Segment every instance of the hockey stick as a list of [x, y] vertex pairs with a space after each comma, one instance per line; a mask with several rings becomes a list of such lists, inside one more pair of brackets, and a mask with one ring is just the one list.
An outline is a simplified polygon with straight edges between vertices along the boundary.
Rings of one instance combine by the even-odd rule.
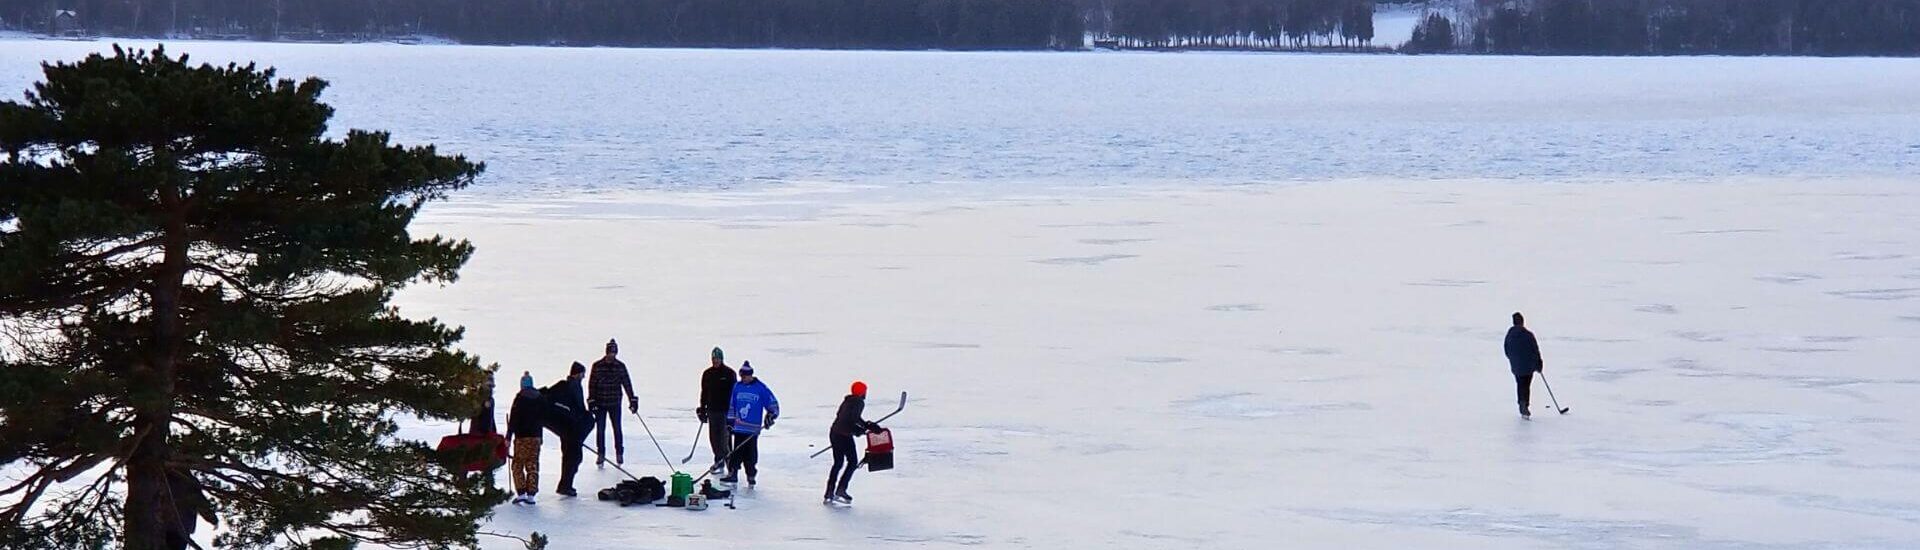
[[890, 413], [874, 423], [878, 423], [886, 421], [903, 410], [907, 402], [907, 392], [901, 391], [900, 402], [895, 411]]
[[696, 431], [696, 437], [689, 451], [689, 453], [681, 462], [683, 465], [688, 463], [694, 456], [700, 444], [700, 436], [703, 432], [706, 422], [702, 421]]
[[1555, 408], [1562, 415], [1567, 414], [1570, 410], [1570, 408], [1562, 408], [1557, 401], [1557, 399], [1554, 395], [1550, 384], [1544, 376], [1544, 372], [1540, 371], [1539, 373], [1543, 384], [1548, 391]]
[[663, 448], [653, 434], [644, 419], [644, 417], [635, 411], [634, 413], [641, 423], [649, 438], [655, 445], [657, 450], [665, 463], [671, 471], [678, 472], [673, 463], [665, 453]]
[[[907, 392], [901, 391], [900, 402], [896, 410], [873, 423], [877, 424], [886, 421], [903, 410], [907, 401]], [[822, 454], [832, 447], [830, 445], [814, 453], [808, 458], [814, 458]]]
[[727, 455], [716, 461], [699, 476], [692, 481], [696, 484], [710, 475], [711, 475], [715, 468], [730, 460], [734, 454], [748, 443], [753, 441], [761, 434], [758, 432], [753, 434], [748, 438], [732, 446]]
[[594, 454], [602, 460], [611, 465], [622, 474], [635, 481], [639, 481], [639, 478], [633, 475], [629, 472], [620, 467], [620, 465], [613, 461], [605, 461], [604, 455], [589, 445], [583, 440], [580, 445], [584, 449], [589, 452]]

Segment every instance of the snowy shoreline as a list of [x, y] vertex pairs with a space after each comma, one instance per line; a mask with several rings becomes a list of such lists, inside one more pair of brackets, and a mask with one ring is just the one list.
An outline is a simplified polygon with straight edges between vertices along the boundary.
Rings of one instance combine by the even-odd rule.
[[[416, 230], [472, 239], [480, 250], [455, 286], [402, 293], [403, 312], [467, 326], [465, 348], [503, 366], [502, 381], [529, 369], [544, 383], [618, 336], [650, 424], [671, 455], [685, 452], [697, 375], [709, 346], [753, 363], [789, 409], [763, 444], [762, 485], [735, 510], [623, 509], [586, 498], [499, 509], [488, 530], [549, 533], [558, 547], [956, 547], [1261, 547], [1280, 537], [1301, 547], [1730, 548], [1777, 546], [1909, 547], [1920, 543], [1918, 412], [1885, 405], [1920, 399], [1920, 381], [1905, 367], [1920, 338], [1920, 197], [1911, 180], [1865, 178], [1674, 183], [1358, 182], [981, 193], [823, 185], [727, 192], [634, 192], [555, 200], [484, 199], [431, 206]], [[847, 382], [858, 377], [880, 394], [912, 391], [916, 400], [892, 425], [901, 448], [897, 471], [855, 477], [856, 509], [831, 510], [817, 504], [827, 462], [809, 459]], [[1544, 346], [1548, 374], [1571, 415], [1517, 419], [1498, 339], [1512, 310], [1526, 311]], [[628, 425], [629, 471], [665, 477], [644, 434]], [[578, 486], [588, 493], [618, 479], [588, 463]], [[541, 474], [549, 497], [559, 458], [550, 441]], [[437, 438], [448, 426], [412, 426], [410, 436]]]

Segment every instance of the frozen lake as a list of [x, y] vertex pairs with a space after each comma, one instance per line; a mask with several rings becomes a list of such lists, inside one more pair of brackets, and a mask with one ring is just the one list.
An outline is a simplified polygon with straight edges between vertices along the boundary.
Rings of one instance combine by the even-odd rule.
[[[1920, 175], [1920, 59], [1720, 58], [1542, 58], [1236, 54], [727, 51], [183, 42], [170, 46], [205, 61], [252, 60], [279, 67], [286, 76], [320, 75], [334, 83], [326, 98], [339, 109], [335, 126], [389, 129], [403, 140], [434, 143], [490, 162], [484, 192], [563, 193], [578, 189], [724, 188], [773, 182], [825, 181], [891, 185], [935, 182], [1091, 185], [1169, 181], [1227, 183], [1370, 177], [1419, 180], [1469, 178], [1581, 180], [1819, 175]], [[0, 90], [12, 96], [35, 79], [42, 59], [73, 59], [108, 46], [101, 42], [0, 41]]]
[[[1503, 181], [1347, 182], [1240, 186], [1090, 189], [1068, 195], [920, 196], [830, 185], [724, 192], [645, 191], [548, 201], [477, 202], [438, 208], [420, 227], [472, 239], [481, 249], [456, 286], [408, 293], [405, 308], [466, 324], [469, 351], [548, 381], [618, 336], [649, 422], [675, 460], [687, 452], [696, 379], [710, 345], [752, 362], [787, 410], [763, 442], [763, 483], [733, 511], [625, 510], [599, 502], [546, 500], [534, 509], [504, 507], [490, 528], [517, 533], [540, 529], [581, 548], [1318, 548], [1763, 549], [1920, 547], [1920, 382], [1911, 354], [1920, 344], [1920, 192], [1911, 181], [1801, 181], [1554, 183]], [[915, 401], [891, 424], [901, 447], [898, 470], [855, 477], [853, 510], [824, 509], [818, 501], [827, 462], [810, 458], [848, 381], [858, 377], [880, 396], [911, 390]], [[1552, 415], [1542, 386], [1534, 386], [1535, 420], [1518, 418], [1500, 339], [1511, 311], [1525, 310], [1545, 349], [1548, 376], [1570, 415]], [[644, 476], [668, 472], [642, 433], [629, 432], [628, 465]], [[583, 486], [606, 487], [620, 474], [587, 467]], [[421, 426], [418, 436], [437, 437], [452, 426]], [[547, 484], [559, 462], [548, 444]]]
[[[467, 326], [464, 348], [504, 367], [503, 388], [525, 369], [545, 384], [619, 337], [649, 424], [675, 461], [687, 451], [698, 372], [713, 345], [754, 363], [787, 411], [763, 443], [762, 485], [731, 510], [620, 509], [601, 502], [552, 498], [559, 452], [548, 438], [539, 506], [498, 508], [489, 531], [551, 534], [556, 548], [1718, 548], [1920, 548], [1920, 382], [1912, 357], [1920, 331], [1920, 60], [1757, 58], [1622, 59], [1203, 54], [719, 51], [182, 43], [199, 60], [251, 59], [332, 80], [338, 127], [380, 128], [490, 163], [480, 188], [428, 209], [417, 228], [472, 240], [479, 250], [457, 285], [402, 293], [403, 311]], [[910, 409], [891, 423], [901, 446], [899, 470], [855, 477], [851, 510], [818, 505], [825, 459], [810, 459], [848, 382], [860, 377], [881, 397], [913, 392]], [[1518, 419], [1499, 341], [1513, 310], [1526, 311], [1545, 348], [1548, 374], [1572, 414], [1552, 416], [1537, 385], [1534, 421]], [[100, 42], [0, 41], [0, 89], [23, 89], [42, 58], [74, 59]], [[668, 475], [637, 422], [628, 422], [628, 468], [641, 475]], [[577, 486], [587, 494], [620, 478], [588, 463]], [[435, 439], [453, 426], [412, 423], [408, 435]]]

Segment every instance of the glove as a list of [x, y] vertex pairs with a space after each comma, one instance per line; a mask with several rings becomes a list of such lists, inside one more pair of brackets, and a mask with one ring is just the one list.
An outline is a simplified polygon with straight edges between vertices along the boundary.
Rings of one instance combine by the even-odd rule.
[[869, 433], [879, 433], [884, 430], [882, 426], [876, 422], [867, 422], [867, 429]]
[[631, 413], [637, 414], [638, 404], [637, 397], [630, 397], [629, 402], [629, 407]]
[[775, 423], [775, 419], [770, 417], [767, 420], [763, 429], [771, 429]]
[[706, 408], [703, 406], [696, 408], [696, 415], [700, 422], [705, 423], [709, 420], [708, 419]]

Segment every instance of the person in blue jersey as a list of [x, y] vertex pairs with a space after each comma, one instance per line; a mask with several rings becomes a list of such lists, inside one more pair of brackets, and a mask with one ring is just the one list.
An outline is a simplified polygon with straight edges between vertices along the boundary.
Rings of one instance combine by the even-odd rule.
[[749, 486], [756, 484], [758, 454], [757, 449], [757, 438], [761, 431], [772, 427], [779, 414], [778, 400], [765, 383], [758, 379], [750, 362], [743, 362], [738, 372], [739, 380], [734, 386], [727, 415], [733, 436], [733, 450], [729, 458], [728, 473], [721, 481], [730, 483], [737, 482], [740, 471], [744, 468]]

